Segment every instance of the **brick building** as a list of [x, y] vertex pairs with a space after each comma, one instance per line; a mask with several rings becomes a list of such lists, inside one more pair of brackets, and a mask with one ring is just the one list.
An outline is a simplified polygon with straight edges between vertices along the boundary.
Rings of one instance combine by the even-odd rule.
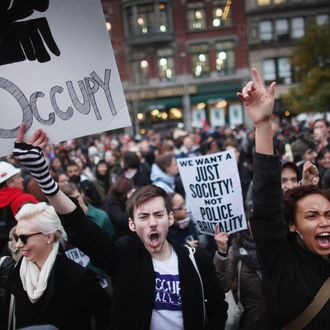
[[249, 78], [246, 28], [244, 0], [206, 0], [202, 1], [182, 0], [102, 0], [103, 7], [124, 90], [136, 133], [143, 133], [145, 127], [152, 127], [161, 130], [176, 126], [184, 126], [188, 131], [192, 127], [201, 127], [205, 119], [211, 126], [236, 125], [244, 122], [244, 115], [242, 107], [235, 94]]

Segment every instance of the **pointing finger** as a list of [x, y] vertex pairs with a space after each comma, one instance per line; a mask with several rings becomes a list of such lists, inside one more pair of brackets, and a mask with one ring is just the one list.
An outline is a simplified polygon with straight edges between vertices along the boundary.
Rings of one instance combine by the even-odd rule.
[[275, 96], [275, 91], [276, 83], [274, 82], [273, 81], [269, 87], [268, 92], [271, 96]]
[[263, 81], [260, 75], [256, 69], [257, 68], [252, 68], [251, 73], [252, 71], [252, 75], [256, 83], [257, 87], [263, 87], [264, 85]]
[[217, 223], [214, 227], [214, 235], [218, 235], [219, 233], [219, 226]]
[[16, 143], [22, 143], [24, 140], [25, 129], [26, 127], [24, 123], [21, 123], [19, 126], [16, 138]]

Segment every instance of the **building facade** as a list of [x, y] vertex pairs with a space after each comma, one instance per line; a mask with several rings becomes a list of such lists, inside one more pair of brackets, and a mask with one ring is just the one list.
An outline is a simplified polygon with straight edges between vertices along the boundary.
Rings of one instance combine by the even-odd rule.
[[288, 88], [294, 86], [299, 80], [299, 68], [293, 68], [290, 62], [290, 57], [299, 39], [303, 37], [310, 26], [315, 24], [319, 25], [328, 24], [330, 15], [330, 0], [245, 0], [247, 27], [248, 32], [249, 62], [251, 67], [256, 67], [262, 75], [266, 83], [273, 81], [277, 82], [277, 90], [275, 110], [278, 114], [290, 114], [289, 109], [285, 108], [281, 101], [281, 95], [287, 92]]
[[226, 125], [238, 125], [244, 123], [244, 115], [242, 107], [236, 95], [249, 78], [247, 34], [245, 17], [244, 0], [207, 0], [201, 1], [183, 0], [103, 0], [102, 3], [126, 98], [136, 133], [144, 133], [146, 128], [151, 127], [161, 130], [165, 130], [171, 127], [185, 127], [188, 131], [193, 127], [200, 128], [207, 123], [215, 127]]

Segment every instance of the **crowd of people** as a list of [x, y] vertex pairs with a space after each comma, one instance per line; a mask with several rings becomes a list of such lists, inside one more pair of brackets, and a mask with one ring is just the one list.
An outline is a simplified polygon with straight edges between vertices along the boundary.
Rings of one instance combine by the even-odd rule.
[[[252, 69], [253, 79], [238, 93], [254, 125], [253, 130], [246, 127], [205, 129], [188, 132], [180, 129], [158, 132], [150, 129], [145, 136], [132, 138], [124, 134], [115, 136], [110, 132], [97, 136], [68, 141], [52, 146], [47, 144], [47, 134], [39, 129], [25, 142], [24, 125], [20, 125], [13, 154], [0, 161], [0, 251], [2, 256], [0, 267], [0, 329], [15, 329], [36, 325], [53, 326], [59, 329], [149, 329], [155, 330], [180, 329], [230, 329], [226, 323], [228, 306], [224, 294], [230, 291], [244, 308], [238, 329], [281, 329], [287, 326], [297, 326], [291, 329], [330, 329], [330, 306], [329, 297], [310, 320], [303, 313], [330, 275], [330, 201], [330, 145], [329, 124], [326, 118], [296, 122], [294, 118], [281, 120], [273, 114], [275, 83], [266, 88], [257, 71]], [[214, 238], [199, 232], [185, 199], [185, 194], [176, 159], [210, 154], [234, 149], [238, 168], [249, 229], [233, 234], [220, 232], [216, 225]]]

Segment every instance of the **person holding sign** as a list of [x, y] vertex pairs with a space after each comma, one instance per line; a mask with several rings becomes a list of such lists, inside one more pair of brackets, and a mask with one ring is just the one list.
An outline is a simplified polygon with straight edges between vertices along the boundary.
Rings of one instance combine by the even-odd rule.
[[[58, 214], [72, 244], [89, 256], [94, 265], [107, 271], [113, 283], [113, 295], [110, 328], [115, 329], [131, 329], [212, 330], [223, 329], [227, 316], [227, 304], [224, 300], [224, 295], [218, 283], [210, 255], [202, 249], [190, 251], [185, 247], [175, 247], [166, 240], [169, 227], [174, 221], [171, 204], [165, 190], [151, 184], [138, 190], [128, 199], [129, 229], [137, 234], [133, 237], [125, 236], [115, 241], [86, 217], [81, 208], [62, 192], [50, 174], [41, 148], [46, 145], [48, 138], [45, 132], [39, 129], [32, 135], [27, 144], [23, 143], [24, 125], [20, 125], [14, 150], [15, 157], [30, 170]], [[195, 264], [190, 258], [189, 252], [193, 253]]]
[[[262, 79], [256, 69], [252, 69], [253, 81], [249, 81], [242, 91], [237, 94], [244, 104], [250, 117], [256, 127], [256, 152], [254, 156], [254, 174], [253, 213], [251, 221], [252, 231], [256, 244], [258, 257], [262, 272], [262, 279], [266, 304], [266, 315], [267, 329], [301, 329], [307, 327], [311, 329], [330, 329], [330, 311], [329, 290], [330, 265], [329, 261], [330, 249], [330, 197], [328, 191], [323, 191], [314, 186], [304, 186], [293, 189], [286, 196], [283, 208], [281, 184], [281, 164], [278, 156], [274, 154], [273, 141], [273, 134], [271, 128], [271, 116], [274, 108], [275, 90], [275, 81], [266, 89]], [[313, 311], [307, 316], [306, 309]]]
[[[244, 309], [239, 322], [239, 329], [266, 329], [265, 322], [265, 304], [262, 289], [260, 266], [256, 252], [256, 247], [250, 229], [230, 235], [224, 232], [219, 232], [219, 226], [216, 224], [214, 237], [217, 247], [213, 260], [216, 267], [216, 271], [219, 282], [225, 294], [231, 290], [238, 301], [238, 291], [240, 295], [239, 299]], [[229, 304], [232, 302], [228, 300]]]

